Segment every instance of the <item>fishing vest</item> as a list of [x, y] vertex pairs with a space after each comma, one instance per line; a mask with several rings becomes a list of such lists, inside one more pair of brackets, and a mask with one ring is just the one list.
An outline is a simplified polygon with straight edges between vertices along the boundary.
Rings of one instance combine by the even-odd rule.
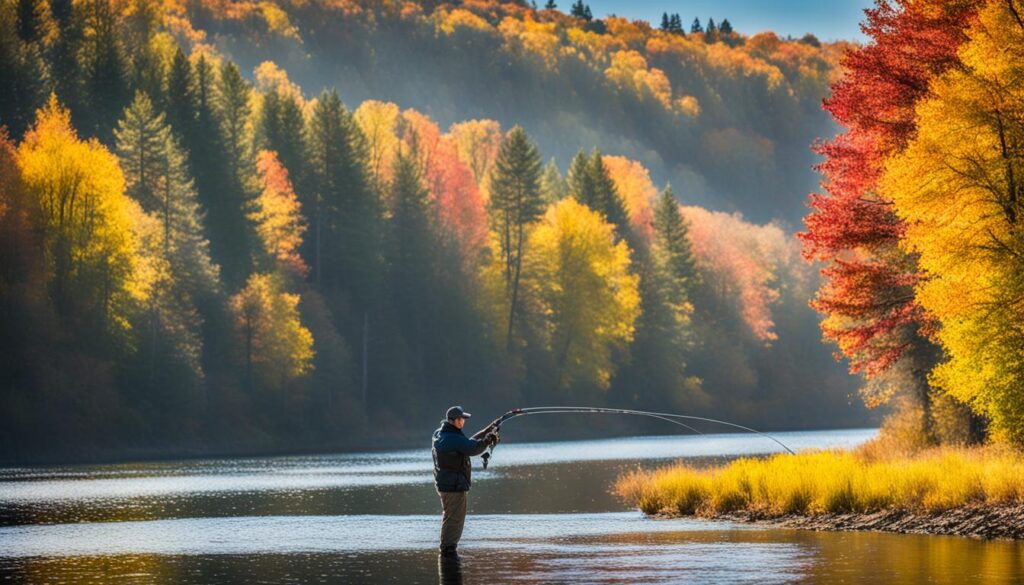
[[465, 436], [458, 429], [448, 430], [443, 427], [435, 432], [432, 448], [432, 455], [434, 466], [435, 489], [442, 492], [455, 492], [468, 491], [471, 484], [471, 462], [469, 457], [453, 449], [444, 448], [444, 435], [451, 433], [461, 435], [459, 438], [465, 440]]

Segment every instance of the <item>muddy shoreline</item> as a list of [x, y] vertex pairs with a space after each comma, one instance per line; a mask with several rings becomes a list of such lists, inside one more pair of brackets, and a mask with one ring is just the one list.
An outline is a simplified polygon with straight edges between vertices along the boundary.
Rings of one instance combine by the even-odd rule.
[[[759, 524], [783, 528], [823, 531], [873, 531], [898, 533], [960, 536], [986, 540], [999, 539], [1024, 540], [1024, 505], [988, 505], [976, 504], [939, 512], [900, 510], [886, 510], [870, 513], [793, 514], [778, 516], [749, 511], [734, 512], [729, 514], [697, 515], [698, 518]], [[679, 514], [660, 513], [655, 517], [679, 517], [684, 516]]]

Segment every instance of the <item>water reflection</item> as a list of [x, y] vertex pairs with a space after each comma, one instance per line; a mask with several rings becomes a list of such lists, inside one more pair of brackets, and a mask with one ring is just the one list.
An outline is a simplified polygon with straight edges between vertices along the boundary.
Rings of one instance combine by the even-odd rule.
[[461, 560], [460, 556], [451, 556], [442, 554], [438, 554], [438, 569], [439, 583], [442, 585], [463, 585], [463, 578]]

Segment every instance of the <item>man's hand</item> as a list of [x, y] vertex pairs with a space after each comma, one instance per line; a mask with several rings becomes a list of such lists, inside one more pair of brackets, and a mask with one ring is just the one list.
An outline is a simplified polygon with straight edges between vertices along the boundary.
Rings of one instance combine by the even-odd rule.
[[487, 434], [484, 439], [487, 443], [493, 447], [495, 445], [500, 441], [499, 436], [497, 432], [492, 431]]

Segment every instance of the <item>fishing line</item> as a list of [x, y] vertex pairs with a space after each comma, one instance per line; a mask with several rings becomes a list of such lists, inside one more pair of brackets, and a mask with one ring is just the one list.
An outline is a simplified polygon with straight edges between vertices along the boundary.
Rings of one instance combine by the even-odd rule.
[[[787, 453], [796, 454], [785, 443], [770, 435], [752, 428], [727, 421], [705, 417], [669, 413], [651, 412], [627, 409], [596, 407], [566, 406], [548, 406], [544, 407], [531, 407], [511, 410], [496, 419], [489, 425], [497, 434], [502, 423], [514, 417], [544, 414], [569, 414], [588, 413], [611, 414], [624, 414], [649, 417], [681, 426], [697, 434], [704, 434], [691, 426], [674, 419], [680, 419], [713, 423], [735, 428], [762, 436], [781, 446]], [[492, 445], [483, 455], [483, 467], [486, 469], [495, 445]]]

